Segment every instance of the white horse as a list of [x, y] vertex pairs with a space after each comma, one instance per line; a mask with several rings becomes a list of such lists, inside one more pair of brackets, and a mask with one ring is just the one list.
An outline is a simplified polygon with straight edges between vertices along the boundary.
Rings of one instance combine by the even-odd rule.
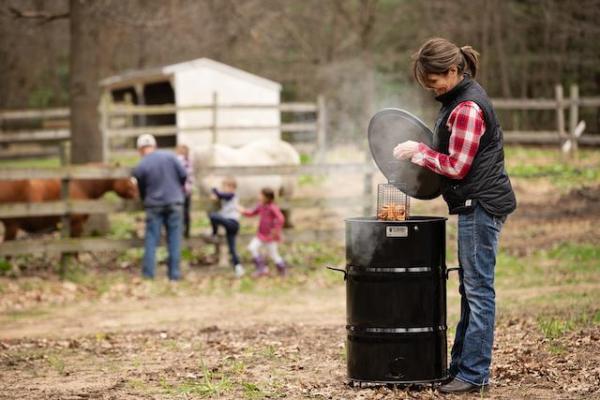
[[[194, 171], [200, 192], [204, 194], [208, 194], [213, 186], [219, 188], [223, 176], [206, 175], [205, 170], [211, 167], [299, 165], [300, 157], [298, 153], [289, 143], [279, 140], [259, 140], [245, 145], [239, 148], [234, 148], [220, 144], [200, 146], [192, 148]], [[235, 177], [237, 181], [237, 194], [242, 199], [256, 199], [262, 187], [271, 187], [280, 197], [291, 198], [297, 181], [293, 176], [274, 175], [259, 175]]]

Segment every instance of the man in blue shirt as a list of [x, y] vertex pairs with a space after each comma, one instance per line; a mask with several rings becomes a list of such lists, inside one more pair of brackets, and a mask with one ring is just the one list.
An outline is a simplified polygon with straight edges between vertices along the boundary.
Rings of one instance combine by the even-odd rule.
[[186, 171], [173, 153], [162, 150], [157, 150], [156, 140], [152, 135], [144, 134], [137, 138], [137, 147], [142, 159], [133, 171], [133, 175], [137, 180], [139, 192], [146, 212], [145, 241], [143, 264], [143, 277], [154, 279], [155, 271], [155, 252], [160, 240], [162, 225], [166, 227], [168, 252], [168, 278], [172, 281], [180, 279], [180, 272], [179, 268], [182, 231], [182, 214], [184, 199], [183, 186], [187, 176]]

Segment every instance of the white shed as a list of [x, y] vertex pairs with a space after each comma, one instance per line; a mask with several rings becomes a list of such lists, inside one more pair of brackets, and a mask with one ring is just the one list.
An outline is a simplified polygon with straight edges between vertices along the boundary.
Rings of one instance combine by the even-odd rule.
[[[178, 144], [186, 144], [192, 146], [211, 143], [215, 130], [217, 143], [238, 146], [259, 139], [281, 139], [279, 111], [281, 84], [207, 58], [201, 58], [194, 60], [157, 68], [131, 71], [103, 79], [100, 83], [104, 90], [110, 93], [113, 103], [130, 103], [138, 105], [157, 105], [174, 104], [178, 108], [174, 114], [136, 116], [129, 123], [136, 127], [148, 127], [147, 132], [159, 134], [159, 144], [168, 147]], [[190, 106], [212, 106], [204, 109], [189, 109]], [[254, 107], [232, 107], [230, 106], [256, 106]], [[163, 125], [163, 129], [152, 129]]]

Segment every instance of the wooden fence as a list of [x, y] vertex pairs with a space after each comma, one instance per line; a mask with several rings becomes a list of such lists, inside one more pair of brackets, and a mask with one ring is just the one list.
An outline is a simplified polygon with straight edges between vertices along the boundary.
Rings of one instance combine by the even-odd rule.
[[[291, 133], [309, 135], [309, 140], [315, 143], [317, 160], [321, 160], [326, 151], [326, 107], [324, 97], [320, 95], [315, 103], [307, 102], [284, 103], [272, 105], [264, 104], [219, 104], [217, 94], [213, 93], [212, 104], [205, 104], [178, 106], [174, 104], [156, 105], [138, 105], [116, 104], [111, 102], [108, 95], [104, 97], [99, 108], [101, 127], [105, 144], [105, 154], [107, 158], [112, 149], [111, 143], [112, 139], [134, 138], [142, 134], [148, 133], [158, 137], [165, 136], [172, 136], [178, 133], [192, 133], [210, 135], [210, 143], [218, 143], [220, 132], [237, 131], [271, 131], [276, 130], [283, 133]], [[279, 110], [281, 117], [285, 114], [311, 114], [315, 117], [308, 121], [300, 122], [282, 123], [278, 125], [237, 125], [219, 123], [218, 112], [227, 110]], [[132, 122], [135, 118], [142, 119], [148, 116], [165, 115], [175, 115], [182, 111], [191, 112], [210, 112], [210, 124], [194, 126], [160, 125], [151, 125], [117, 127], [113, 127], [112, 120], [119, 118], [125, 118]], [[121, 150], [121, 155], [129, 152]]]
[[[212, 104], [189, 106], [166, 105], [144, 106], [111, 104], [105, 97], [99, 107], [101, 126], [105, 136], [106, 155], [111, 140], [115, 138], [133, 138], [142, 133], [151, 133], [157, 136], [170, 136], [177, 132], [198, 131], [211, 135], [211, 141], [217, 141], [219, 132], [248, 129], [278, 129], [284, 132], [292, 132], [310, 135], [316, 144], [318, 160], [325, 154], [327, 146], [327, 121], [325, 99], [320, 95], [315, 103], [282, 103], [278, 105], [220, 104], [214, 95]], [[600, 108], [600, 97], [580, 97], [578, 85], [570, 85], [569, 96], [565, 96], [563, 86], [556, 85], [554, 98], [530, 99], [508, 99], [496, 98], [491, 100], [497, 110], [517, 110], [521, 111], [536, 110], [553, 111], [556, 115], [556, 130], [514, 131], [505, 131], [505, 139], [507, 143], [540, 144], [557, 144], [565, 151], [572, 152], [577, 150], [579, 144], [594, 146], [600, 145], [600, 132], [584, 134], [586, 125], [579, 118], [581, 108]], [[14, 158], [35, 155], [60, 155], [64, 165], [66, 161], [66, 146], [71, 138], [68, 128], [15, 131], [0, 131], [0, 158]], [[277, 109], [282, 113], [309, 113], [315, 116], [314, 120], [305, 122], [283, 123], [277, 126], [240, 126], [219, 124], [216, 116], [219, 110], [236, 109], [273, 109]], [[143, 126], [113, 127], [111, 122], [114, 118], [125, 117], [173, 114], [179, 111], [211, 111], [213, 116], [211, 123], [203, 126], [190, 127], [164, 126]], [[68, 119], [69, 115], [68, 109], [0, 111], [0, 129], [8, 121], [38, 120], [40, 121]], [[51, 151], [45, 150], [37, 153], [27, 150], [21, 151], [14, 149], [2, 150], [2, 148], [19, 143], [33, 143], [51, 146]], [[568, 119], [564, 116], [568, 109]]]
[[[551, 99], [492, 99], [494, 106], [497, 110], [541, 110], [554, 111], [556, 115], [556, 130], [550, 131], [505, 131], [505, 141], [509, 143], [540, 144], [558, 144], [564, 152], [576, 152], [579, 144], [596, 146], [600, 145], [600, 133], [584, 135], [585, 127], [585, 122], [579, 120], [579, 112], [581, 107], [600, 108], [600, 97], [580, 97], [578, 85], [570, 85], [569, 97], [565, 97], [563, 85], [555, 85], [555, 97]], [[565, 117], [565, 110], [569, 110], [568, 126]]]
[[[174, 135], [178, 132], [197, 132], [201, 134], [211, 134], [211, 143], [217, 143], [220, 132], [239, 130], [278, 130], [283, 133], [292, 133], [298, 135], [308, 135], [308, 140], [315, 143], [317, 159], [321, 160], [326, 151], [326, 107], [324, 97], [318, 96], [316, 102], [305, 102], [283, 103], [274, 105], [256, 104], [220, 104], [215, 93], [212, 104], [181, 106], [171, 104], [142, 106], [112, 103], [105, 94], [98, 109], [100, 117], [100, 128], [103, 134], [106, 160], [112, 148], [111, 143], [113, 139], [134, 138], [144, 133], [150, 133], [157, 137]], [[31, 143], [42, 145], [45, 149], [16, 149], [0, 150], [0, 158], [19, 158], [33, 156], [60, 156], [62, 165], [67, 165], [66, 146], [70, 139], [69, 129], [48, 129], [3, 131], [0, 129], [0, 147], [8, 145]], [[282, 114], [307, 114], [315, 116], [307, 121], [301, 122], [282, 123], [276, 126], [236, 125], [219, 124], [217, 114], [224, 110], [277, 110]], [[126, 118], [133, 121], [134, 117], [140, 117], [175, 114], [181, 111], [211, 112], [211, 124], [198, 126], [179, 127], [175, 125], [152, 125], [115, 127], [112, 121], [117, 118]], [[0, 128], [5, 121], [46, 121], [52, 119], [59, 119], [68, 124], [69, 111], [66, 107], [57, 109], [0, 111]], [[135, 149], [118, 151], [121, 155], [136, 154]]]
[[[62, 216], [62, 232], [60, 239], [20, 240], [0, 243], [0, 256], [6, 256], [41, 253], [68, 253], [84, 251], [103, 251], [110, 250], [121, 251], [137, 247], [143, 247], [143, 239], [70, 238], [69, 225], [70, 215], [77, 214], [132, 212], [143, 210], [140, 202], [129, 200], [112, 201], [108, 200], [69, 200], [68, 195], [68, 186], [71, 179], [101, 179], [130, 177], [131, 169], [123, 167], [109, 167], [72, 166], [49, 169], [30, 168], [26, 169], [0, 169], [0, 180], [15, 180], [32, 178], [41, 179], [60, 179], [62, 183], [62, 200], [39, 203], [22, 203], [0, 204], [0, 218], [47, 216]], [[358, 206], [370, 210], [374, 203], [372, 195], [372, 178], [375, 171], [373, 164], [323, 164], [319, 165], [287, 166], [220, 167], [208, 169], [202, 173], [221, 176], [232, 175], [238, 176], [259, 175], [338, 175], [359, 174], [365, 176], [365, 186], [361, 194], [354, 197], [322, 198], [303, 198], [293, 199], [281, 205], [293, 208], [344, 208]], [[342, 233], [340, 229], [333, 230], [291, 231], [285, 235], [290, 241], [321, 241], [333, 235], [339, 238]], [[193, 246], [209, 243], [204, 237], [194, 237], [184, 241], [184, 245]], [[200, 207], [205, 203], [201, 200], [195, 202], [195, 206]], [[220, 243], [216, 243], [216, 255], [220, 254], [219, 247]]]
[[[70, 140], [70, 133], [68, 127], [69, 110], [65, 108], [55, 108], [53, 109], [27, 110], [12, 110], [0, 111], [0, 159], [11, 159], [44, 156], [59, 156], [62, 165], [66, 165], [68, 161], [67, 146]], [[40, 129], [12, 130], [5, 130], [4, 125], [8, 123], [21, 123], [25, 121], [38, 123]], [[22, 147], [25, 144], [36, 145], [35, 148]]]

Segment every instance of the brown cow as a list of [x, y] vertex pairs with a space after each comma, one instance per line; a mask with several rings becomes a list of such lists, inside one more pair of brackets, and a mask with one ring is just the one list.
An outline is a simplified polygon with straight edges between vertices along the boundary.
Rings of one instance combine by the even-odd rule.
[[[44, 180], [32, 179], [30, 180], [0, 181], [0, 203], [33, 203], [49, 201], [59, 201], [61, 197], [61, 182], [57, 179], [48, 179]], [[121, 179], [106, 179], [72, 180], [69, 186], [70, 198], [78, 200], [97, 199], [101, 197], [108, 191], [113, 191], [123, 198], [132, 199], [138, 196], [137, 186], [132, 178], [123, 178]], [[56, 230], [61, 216], [41, 216], [39, 217], [28, 217], [6, 218], [0, 220], [5, 226], [4, 241], [14, 240], [19, 229], [32, 233]], [[71, 215], [71, 236], [78, 237], [82, 235], [83, 225], [90, 215], [85, 214]]]

